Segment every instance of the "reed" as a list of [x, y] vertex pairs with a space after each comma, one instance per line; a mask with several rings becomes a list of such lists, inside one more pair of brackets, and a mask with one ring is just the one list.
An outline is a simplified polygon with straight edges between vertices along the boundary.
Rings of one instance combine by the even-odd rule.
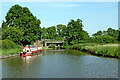
[[98, 44], [92, 43], [94, 44], [90, 43], [92, 44], [86, 43], [88, 44], [78, 44], [71, 46], [71, 49], [76, 49], [77, 50], [89, 52], [89, 53], [101, 56], [112, 57], [120, 58], [120, 55], [118, 51], [118, 44], [104, 44], [106, 45], [102, 44], [104, 45]]

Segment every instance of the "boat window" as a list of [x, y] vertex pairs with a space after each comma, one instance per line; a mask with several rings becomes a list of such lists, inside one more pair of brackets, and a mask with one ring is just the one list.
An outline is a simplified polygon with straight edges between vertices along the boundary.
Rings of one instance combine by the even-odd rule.
[[29, 52], [29, 50], [26, 51]]

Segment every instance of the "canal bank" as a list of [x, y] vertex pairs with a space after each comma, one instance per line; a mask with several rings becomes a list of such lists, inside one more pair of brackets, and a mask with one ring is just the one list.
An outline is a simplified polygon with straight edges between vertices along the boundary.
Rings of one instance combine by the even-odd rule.
[[22, 46], [15, 43], [14, 42], [7, 39], [5, 40], [0, 40], [0, 44], [1, 42], [0, 47], [0, 56], [3, 57], [7, 57], [15, 55], [21, 52], [22, 50]]
[[22, 47], [18, 48], [14, 48], [10, 49], [0, 49], [0, 59], [5, 58], [12, 57], [18, 55], [19, 55], [22, 50]]
[[[98, 56], [106, 57], [115, 58], [120, 58], [120, 55], [118, 49], [118, 44], [103, 44], [105, 45], [101, 44], [103, 45], [99, 44], [89, 43], [86, 43], [82, 44], [76, 44], [72, 46], [69, 46], [69, 49], [71, 49], [83, 51], [89, 54], [95, 55]], [[18, 48], [13, 49], [15, 48], [11, 49], [1, 49], [0, 52], [2, 52], [1, 56], [0, 57], [1, 58], [5, 58], [12, 57], [19, 54], [21, 52], [22, 48], [22, 47]], [[45, 50], [50, 50], [54, 48], [55, 47], [48, 48], [50, 47], [42, 47], [44, 51]], [[57, 49], [56, 47], [55, 49]]]
[[78, 50], [83, 51], [89, 53], [93, 55], [107, 57], [116, 58], [120, 58], [120, 56], [118, 48], [118, 44], [98, 44], [90, 43], [92, 44], [88, 43], [84, 43], [86, 44], [76, 44], [70, 47], [70, 49]]
[[21, 54], [19, 53], [15, 54], [13, 54], [0, 56], [0, 59], [11, 58], [9, 57], [19, 56]]

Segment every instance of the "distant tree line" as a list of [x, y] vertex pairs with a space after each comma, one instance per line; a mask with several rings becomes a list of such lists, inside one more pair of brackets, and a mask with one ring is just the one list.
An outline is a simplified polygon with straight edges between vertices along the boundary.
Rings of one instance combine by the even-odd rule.
[[119, 33], [120, 31], [119, 30], [111, 29], [113, 28], [108, 28], [107, 31], [102, 31], [100, 30], [96, 33], [92, 34], [92, 35], [94, 39], [93, 41], [97, 43], [118, 43], [119, 39]]
[[[119, 40], [119, 35], [120, 31], [119, 30], [111, 29], [113, 28], [108, 28], [107, 31], [103, 31], [99, 30], [99, 31], [91, 35], [94, 37], [91, 37], [89, 36], [87, 31], [83, 30], [84, 25], [83, 27], [82, 21], [81, 19], [77, 19], [76, 21], [72, 19], [68, 22], [67, 26], [62, 24], [58, 24], [58, 25], [45, 28], [45, 27], [42, 28], [40, 27], [41, 21], [34, 16], [33, 15], [27, 7], [22, 7], [18, 5], [13, 5], [15, 6], [12, 6], [5, 17], [6, 21], [3, 21], [2, 26], [2, 39], [8, 39], [16, 43], [21, 45], [22, 44], [24, 45], [29, 44], [33, 44], [35, 41], [43, 39], [51, 39], [60, 40], [64, 40], [65, 44], [68, 45], [72, 45], [82, 43], [117, 43]], [[1, 27], [0, 29], [1, 30]], [[0, 33], [1, 35], [1, 32]]]
[[42, 33], [41, 38], [44, 39], [53, 39], [60, 40], [64, 40], [66, 44], [73, 45], [74, 44], [87, 42], [87, 40], [89, 37], [88, 33], [86, 32], [88, 31], [84, 31], [83, 28], [82, 20], [78, 19], [76, 21], [72, 19], [68, 22], [68, 25], [67, 26], [62, 24], [58, 24], [55, 28], [55, 26], [53, 26], [46, 28], [44, 27], [40, 30], [42, 30]]
[[40, 30], [42, 30], [42, 34], [41, 37], [43, 39], [49, 39], [64, 40], [65, 42], [65, 44], [70, 45], [72, 45], [80, 43], [118, 43], [119, 39], [119, 33], [120, 31], [119, 30], [111, 29], [113, 28], [108, 28], [107, 31], [102, 31], [100, 30], [93, 34], [92, 33], [92, 37], [89, 36], [87, 32], [88, 31], [83, 30], [83, 26], [84, 27], [82, 23], [82, 20], [78, 19], [76, 20], [78, 21], [74, 21], [72, 18], [70, 21], [71, 22], [68, 22], [67, 26], [60, 24], [59, 24], [55, 27], [56, 26], [52, 26], [47, 28], [44, 27]]

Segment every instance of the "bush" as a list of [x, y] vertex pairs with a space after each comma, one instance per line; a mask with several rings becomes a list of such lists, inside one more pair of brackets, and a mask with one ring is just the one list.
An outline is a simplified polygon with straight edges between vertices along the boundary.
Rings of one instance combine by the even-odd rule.
[[[7, 39], [5, 40], [0, 41], [2, 42], [2, 49], [9, 49], [16, 48], [20, 48], [21, 46], [17, 44], [16, 44], [13, 42]], [[1, 45], [1, 44], [0, 43], [0, 45]]]
[[57, 46], [57, 49], [60, 49], [60, 46]]
[[53, 48], [54, 50], [56, 45], [54, 44], [52, 44], [47, 47], [49, 48]]

